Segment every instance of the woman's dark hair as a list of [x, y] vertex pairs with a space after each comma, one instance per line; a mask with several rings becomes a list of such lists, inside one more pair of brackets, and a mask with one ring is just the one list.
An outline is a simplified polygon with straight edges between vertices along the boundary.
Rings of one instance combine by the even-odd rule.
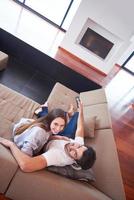
[[96, 158], [96, 154], [95, 150], [91, 147], [88, 147], [87, 150], [84, 151], [82, 157], [78, 160], [76, 160], [77, 164], [79, 164], [80, 165], [82, 169], [86, 170], [92, 167], [95, 162]]
[[50, 131], [50, 127], [51, 123], [54, 119], [59, 117], [63, 119], [65, 122], [65, 126], [67, 122], [67, 117], [65, 111], [59, 108], [58, 109], [54, 109], [51, 111], [45, 116], [39, 118], [32, 122], [28, 124], [23, 125], [16, 130], [15, 133], [16, 135], [20, 134], [26, 130], [26, 129], [34, 126], [38, 126], [46, 130], [47, 132]]

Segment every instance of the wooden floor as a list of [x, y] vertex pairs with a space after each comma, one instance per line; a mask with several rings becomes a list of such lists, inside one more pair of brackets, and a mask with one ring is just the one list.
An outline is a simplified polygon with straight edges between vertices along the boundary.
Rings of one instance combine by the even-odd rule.
[[[63, 63], [69, 67], [80, 73], [103, 86], [105, 89], [112, 121], [114, 135], [117, 147], [120, 164], [122, 176], [126, 194], [126, 200], [134, 200], [134, 81], [132, 75], [116, 66], [115, 66], [111, 72], [108, 76], [104, 76], [103, 74], [99, 73], [85, 64], [80, 61], [63, 50], [59, 49], [55, 57], [55, 59]], [[0, 195], [0, 200], [8, 200], [1, 195]]]
[[11, 200], [9, 198], [5, 198], [4, 195], [0, 194], [0, 200]]

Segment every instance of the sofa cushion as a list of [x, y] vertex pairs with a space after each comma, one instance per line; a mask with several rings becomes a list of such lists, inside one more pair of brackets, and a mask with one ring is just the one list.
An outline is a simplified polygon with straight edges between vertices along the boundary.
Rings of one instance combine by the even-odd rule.
[[102, 89], [98, 89], [93, 91], [89, 91], [80, 93], [80, 99], [82, 100], [84, 108], [84, 117], [87, 116], [88, 116], [92, 117], [97, 116], [96, 119], [95, 129], [104, 129], [111, 128], [111, 119], [109, 115], [107, 101], [105, 93], [105, 91], [102, 87]]
[[80, 94], [80, 98], [82, 101], [84, 106], [86, 106], [98, 104], [103, 103], [107, 103], [106, 95], [105, 94], [105, 90], [103, 89], [98, 89], [96, 90], [84, 92], [81, 92]]
[[85, 111], [84, 120], [84, 137], [94, 138], [93, 137], [95, 136], [95, 132], [96, 120], [96, 116], [90, 117], [89, 116]]
[[0, 136], [3, 137], [10, 139], [11, 137], [12, 128], [13, 124], [17, 122], [21, 117], [32, 118], [34, 114], [35, 109], [39, 106], [39, 104], [25, 96], [1, 84], [0, 85]]
[[108, 110], [107, 105], [106, 103], [101, 103], [103, 104], [98, 104], [86, 106], [84, 106], [83, 110], [84, 112], [84, 116], [96, 117], [95, 129], [104, 129], [111, 128], [111, 122]]
[[51, 166], [47, 168], [49, 171], [59, 174], [68, 178], [70, 178], [76, 180], [80, 180], [84, 181], [83, 180], [88, 182], [95, 181], [95, 177], [92, 169], [85, 170], [81, 169], [77, 170], [79, 169], [75, 169], [70, 165], [63, 167], [59, 167]]
[[49, 104], [48, 105], [49, 110], [56, 108], [58, 108], [58, 107], [66, 111], [68, 111], [68, 110], [70, 106], [70, 104], [73, 104], [75, 111], [77, 107], [75, 99], [76, 96], [79, 96], [79, 94], [70, 89], [63, 85], [57, 82], [51, 92], [48, 98], [48, 100], [47, 100]]

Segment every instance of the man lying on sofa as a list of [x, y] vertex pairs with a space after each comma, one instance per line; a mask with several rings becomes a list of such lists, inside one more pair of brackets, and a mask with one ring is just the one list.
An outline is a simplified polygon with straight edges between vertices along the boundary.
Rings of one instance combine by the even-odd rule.
[[31, 157], [22, 152], [13, 142], [3, 138], [0, 138], [0, 143], [9, 148], [11, 151], [22, 171], [27, 172], [31, 172], [39, 170], [49, 166], [63, 166], [70, 165], [74, 163], [78, 163], [81, 167], [81, 168], [85, 170], [91, 168], [93, 165], [96, 159], [96, 154], [92, 147], [88, 147], [84, 146], [84, 122], [83, 111], [83, 107], [81, 102], [79, 102], [79, 109], [78, 107], [79, 114], [77, 122], [77, 127], [76, 131], [75, 138], [74, 140], [70, 139], [70, 141], [64, 140], [52, 140], [48, 143], [46, 148], [46, 152], [40, 155], [33, 157]]

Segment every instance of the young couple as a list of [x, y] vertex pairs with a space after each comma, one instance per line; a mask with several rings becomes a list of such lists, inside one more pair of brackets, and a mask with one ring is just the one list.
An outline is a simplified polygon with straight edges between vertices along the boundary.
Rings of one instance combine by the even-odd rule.
[[[19, 123], [15, 125], [13, 130], [14, 138], [14, 142], [7, 140], [3, 138], [0, 138], [0, 143], [9, 148], [19, 165], [23, 172], [31, 172], [39, 170], [49, 166], [63, 166], [70, 165], [76, 163], [80, 165], [82, 169], [87, 169], [91, 167], [94, 163], [96, 159], [96, 154], [92, 147], [88, 147], [84, 146], [84, 128], [83, 107], [80, 101], [78, 107], [78, 112], [73, 114], [73, 109], [72, 106], [68, 113], [65, 112], [61, 109], [55, 109], [47, 114], [48, 111], [46, 105], [42, 107], [42, 111], [39, 113], [39, 117], [37, 120], [29, 119], [22, 118]], [[45, 152], [38, 156], [38, 154], [47, 141]], [[71, 117], [69, 121], [68, 120], [69, 117]]]

